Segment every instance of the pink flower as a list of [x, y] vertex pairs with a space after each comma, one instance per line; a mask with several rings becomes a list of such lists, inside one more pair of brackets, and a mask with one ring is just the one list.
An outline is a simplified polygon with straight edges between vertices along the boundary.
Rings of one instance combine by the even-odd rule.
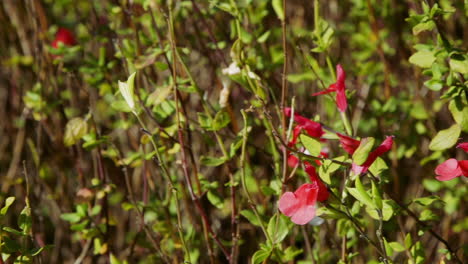
[[[440, 164], [436, 167], [435, 171], [436, 175], [436, 179], [440, 181], [447, 181], [453, 179], [457, 177], [462, 176], [468, 177], [468, 160], [463, 160], [459, 161], [453, 158], [451, 158]], [[457, 148], [462, 148], [466, 152], [468, 152], [468, 142], [466, 143], [461, 143], [457, 145]]]
[[63, 28], [59, 28], [55, 36], [55, 38], [53, 42], [52, 41], [52, 45], [54, 48], [58, 48], [59, 44], [59, 43], [63, 43], [66, 46], [72, 46], [76, 44], [76, 42], [75, 38], [73, 34], [70, 30]]
[[[366, 173], [368, 169], [378, 157], [382, 155], [390, 150], [393, 144], [393, 136], [387, 136], [385, 140], [382, 143], [382, 144], [369, 154], [366, 160], [362, 165], [358, 165], [354, 163], [352, 165], [352, 171], [355, 175], [356, 174]], [[355, 150], [354, 148], [353, 153]]]
[[459, 161], [455, 159], [451, 158], [436, 167], [435, 172], [438, 176], [436, 176], [436, 179], [440, 181], [447, 181], [453, 179], [457, 177], [462, 176], [468, 177], [468, 160], [465, 160]]
[[316, 204], [318, 192], [318, 188], [316, 184], [305, 183], [297, 189], [294, 193], [290, 192], [287, 192], [282, 195], [279, 201], [279, 210], [284, 214], [289, 217], [291, 217], [291, 221], [297, 224], [302, 225], [306, 224], [314, 218], [316, 214]]
[[326, 90], [312, 94], [312, 96], [314, 96], [336, 92], [336, 103], [338, 108], [340, 112], [345, 112], [347, 107], [347, 101], [345, 89], [345, 81], [346, 75], [344, 70], [340, 64], [339, 63], [336, 67], [337, 75], [337, 79], [336, 83], [330, 85]]
[[[325, 133], [322, 128], [321, 124], [313, 121], [302, 116], [296, 113], [294, 115], [294, 120], [297, 124], [297, 125], [294, 129], [293, 138], [294, 144], [297, 139], [298, 136], [302, 130], [305, 130], [310, 136], [315, 138], [319, 138]], [[285, 114], [287, 117], [291, 117], [291, 108], [285, 108], [284, 110]]]
[[468, 152], [468, 142], [464, 142], [466, 143], [461, 143], [457, 145], [457, 148], [461, 148], [462, 149], [466, 152]]
[[300, 186], [294, 193], [290, 192], [287, 192], [282, 195], [278, 203], [280, 212], [291, 218], [292, 222], [301, 225], [303, 225], [311, 221], [316, 215], [316, 201], [325, 201], [329, 195], [327, 188], [320, 180], [317, 175], [314, 167], [307, 163], [305, 163], [306, 167], [306, 171], [309, 175], [312, 183], [306, 183]]

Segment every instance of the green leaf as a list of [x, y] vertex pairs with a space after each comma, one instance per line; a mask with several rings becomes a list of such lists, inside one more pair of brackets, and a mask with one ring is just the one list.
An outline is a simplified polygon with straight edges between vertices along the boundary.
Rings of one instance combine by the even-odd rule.
[[[370, 196], [364, 191], [359, 191], [357, 188], [347, 187], [348, 192], [354, 197], [361, 203], [366, 206], [371, 208], [375, 208], [374, 204]], [[359, 179], [359, 177], [356, 178]]]
[[27, 204], [21, 212], [18, 218], [18, 225], [22, 231], [22, 232], [26, 234], [30, 234], [32, 225], [31, 210], [31, 208]]
[[134, 96], [134, 81], [136, 73], [137, 72], [133, 72], [128, 78], [126, 82], [124, 82], [118, 81], [119, 90], [124, 99], [129, 107], [133, 112], [135, 109], [135, 104], [133, 96]]
[[283, 1], [287, 1], [285, 0], [272, 0], [272, 5], [274, 10], [276, 14], [280, 20], [284, 20], [285, 18], [283, 7]]
[[220, 165], [225, 163], [226, 161], [227, 160], [223, 157], [218, 158], [214, 157], [205, 156], [201, 156], [200, 160], [201, 164], [205, 165], [206, 166], [216, 167]]
[[316, 156], [316, 157], [320, 155], [321, 148], [321, 144], [320, 141], [311, 137], [301, 134], [299, 137], [301, 141], [304, 146], [309, 152], [311, 156]]
[[201, 127], [207, 130], [213, 131], [213, 120], [207, 115], [203, 113], [198, 112], [197, 114], [198, 116], [198, 121]]
[[[383, 200], [382, 213], [382, 219], [383, 221], [387, 221], [390, 220], [394, 213], [393, 204], [391, 200]], [[379, 216], [377, 211], [375, 208], [367, 207], [366, 206], [366, 211], [368, 215], [372, 217], [374, 219], [379, 220]]]
[[352, 157], [353, 158], [353, 162], [358, 165], [362, 165], [367, 159], [370, 153], [375, 142], [375, 139], [372, 137], [367, 137], [369, 138], [364, 138], [360, 141], [360, 145], [359, 146], [354, 153]]
[[222, 198], [216, 194], [214, 192], [210, 190], [207, 194], [207, 197], [211, 204], [219, 209], [221, 209], [225, 206], [224, 205]]
[[147, 97], [146, 101], [146, 105], [149, 106], [156, 106], [160, 104], [166, 100], [172, 93], [172, 87], [169, 85], [162, 87], [156, 89]]
[[468, 132], [468, 105], [464, 103], [463, 102], [460, 97], [456, 97], [452, 100], [451, 100], [448, 107], [453, 117], [457, 124], [459, 124], [463, 132]]
[[394, 251], [399, 252], [405, 251], [405, 247], [399, 243], [397, 242], [391, 242], [387, 244], [389, 244], [389, 245]]
[[295, 257], [302, 253], [303, 251], [303, 249], [298, 249], [293, 246], [291, 246], [284, 250], [284, 254], [282, 258], [282, 261], [285, 262], [293, 261]]
[[408, 234], [405, 237], [404, 244], [406, 249], [410, 249], [413, 243], [412, 240], [411, 234], [410, 233], [406, 233]]
[[82, 138], [86, 134], [88, 130], [88, 126], [86, 121], [82, 118], [81, 117], [77, 117], [68, 121], [67, 125], [66, 125], [64, 137], [64, 142], [65, 146], [70, 146], [74, 144]]
[[274, 244], [279, 243], [286, 237], [289, 231], [287, 224], [287, 221], [285, 216], [277, 213], [270, 219], [267, 227], [267, 231], [269, 234]]
[[[318, 172], [321, 179], [322, 180], [326, 183], [330, 185], [331, 183], [330, 174], [334, 172], [339, 169], [341, 165], [333, 162], [330, 160], [324, 160], [319, 168]], [[334, 159], [334, 160], [343, 162], [347, 159], [346, 158], [345, 156], [341, 156]]]
[[436, 136], [432, 139], [429, 145], [429, 149], [433, 151], [439, 151], [447, 149], [453, 147], [456, 143], [457, 142], [461, 132], [461, 128], [459, 124], [455, 124], [450, 127], [450, 128], [443, 130], [439, 131]]
[[81, 220], [81, 216], [76, 213], [65, 213], [60, 216], [62, 220], [64, 220], [71, 223], [76, 223], [80, 221]]
[[436, 192], [440, 190], [441, 187], [442, 189], [443, 183], [437, 180], [433, 179], [425, 179], [424, 178], [423, 183], [424, 188], [430, 192]]
[[256, 226], [261, 226], [259, 221], [254, 212], [251, 210], [244, 209], [239, 213], [246, 218], [252, 224]]
[[435, 28], [436, 25], [434, 21], [430, 20], [427, 21], [423, 22], [422, 22], [414, 26], [412, 30], [414, 35], [418, 35], [421, 32], [425, 31], [429, 31]]
[[15, 201], [15, 197], [12, 196], [7, 198], [6, 197], [5, 204], [1, 209], [0, 212], [0, 217], [3, 217], [7, 212], [9, 208], [13, 203]]
[[422, 68], [427, 68], [431, 67], [433, 63], [436, 59], [433, 52], [432, 51], [422, 50], [421, 50], [412, 55], [409, 59], [409, 62]]
[[217, 131], [227, 126], [230, 122], [230, 117], [227, 111], [222, 110], [218, 112], [215, 117], [212, 124], [212, 127], [214, 131]]
[[372, 188], [372, 197], [376, 208], [381, 209], [382, 209], [383, 206], [382, 201], [382, 197], [380, 191], [377, 187], [373, 180], [372, 182], [371, 180]]
[[424, 197], [413, 199], [412, 201], [413, 203], [417, 203], [423, 206], [428, 206], [437, 201], [441, 201], [440, 197], [436, 196], [426, 196], [428, 197]]
[[259, 264], [265, 261], [271, 254], [272, 253], [272, 249], [270, 248], [262, 248], [254, 253], [252, 257], [251, 263], [254, 264]]
[[468, 60], [466, 59], [462, 60], [458, 60], [453, 58], [450, 58], [449, 64], [451, 69], [456, 72], [460, 73], [464, 75], [468, 74]]
[[15, 235], [21, 236], [25, 236], [26, 234], [18, 230], [8, 227], [3, 227], [3, 230], [7, 232], [11, 233]]

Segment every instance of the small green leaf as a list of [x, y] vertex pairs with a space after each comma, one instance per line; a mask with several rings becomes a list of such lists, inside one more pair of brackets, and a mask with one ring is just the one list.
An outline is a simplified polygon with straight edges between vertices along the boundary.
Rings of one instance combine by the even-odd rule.
[[82, 138], [86, 134], [88, 130], [88, 126], [86, 121], [82, 118], [81, 117], [77, 117], [72, 119], [67, 123], [65, 130], [64, 138], [64, 142], [65, 146], [70, 146], [74, 144]]
[[26, 234], [18, 230], [8, 227], [3, 227], [3, 231], [5, 231], [11, 233], [15, 235], [21, 236], [25, 236]]
[[457, 124], [459, 124], [461, 128], [464, 132], [468, 132], [468, 105], [464, 103], [463, 102], [460, 97], [456, 97], [452, 100], [451, 100], [448, 107], [453, 117]]
[[449, 62], [450, 68], [454, 71], [460, 73], [464, 75], [468, 74], [468, 61], [467, 59], [461, 60], [459, 60], [451, 58]]
[[453, 147], [456, 143], [457, 142], [461, 132], [461, 128], [459, 124], [455, 124], [450, 127], [450, 128], [443, 130], [439, 131], [436, 136], [432, 139], [429, 145], [429, 149], [433, 151], [439, 151], [447, 149]]
[[374, 204], [370, 196], [364, 191], [365, 192], [360, 191], [356, 188], [347, 187], [348, 192], [354, 197], [361, 203], [366, 206], [371, 208], [375, 208]]
[[28, 205], [27, 204], [21, 212], [18, 218], [18, 225], [22, 232], [26, 234], [30, 234], [32, 225], [31, 210], [30, 206]]
[[[383, 221], [387, 221], [390, 220], [393, 215], [394, 212], [393, 205], [392, 201], [388, 200], [383, 200], [382, 213], [382, 219]], [[375, 208], [367, 207], [366, 206], [366, 211], [368, 215], [372, 217], [374, 219], [379, 220], [379, 216], [377, 211]]]
[[207, 192], [207, 197], [211, 204], [219, 209], [221, 209], [225, 206], [224, 205], [222, 198], [218, 195], [212, 191], [211, 190]]
[[245, 209], [241, 211], [240, 214], [246, 218], [252, 224], [256, 226], [261, 226], [259, 221], [258, 219], [252, 210], [249, 210]]
[[5, 201], [5, 204], [1, 210], [0, 211], [0, 217], [5, 216], [9, 208], [13, 203], [15, 201], [15, 197], [11, 196], [12, 197], [8, 197]]
[[289, 231], [287, 224], [287, 221], [284, 215], [280, 214], [275, 214], [269, 221], [267, 228], [267, 232], [268, 232], [274, 244], [279, 243], [285, 238]]
[[388, 243], [391, 248], [395, 251], [397, 252], [401, 252], [405, 250], [405, 247], [399, 243], [397, 242], [392, 242]]
[[137, 72], [133, 72], [128, 78], [126, 82], [124, 82], [118, 81], [119, 90], [124, 99], [129, 107], [133, 112], [135, 109], [135, 104], [133, 96], [134, 96], [134, 81], [136, 73]]
[[377, 187], [373, 180], [371, 183], [372, 185], [372, 197], [376, 208], [381, 209], [382, 209], [383, 206], [382, 201], [382, 197], [380, 191]]
[[76, 223], [80, 221], [81, 220], [81, 216], [76, 213], [65, 213], [60, 216], [62, 220], [64, 220], [71, 223]]
[[311, 137], [301, 134], [299, 138], [304, 146], [309, 152], [311, 156], [315, 156], [316, 157], [320, 155], [321, 148], [321, 144], [320, 141]]
[[436, 196], [426, 196], [428, 197], [424, 197], [413, 199], [412, 201], [413, 203], [417, 203], [423, 206], [428, 206], [437, 201], [441, 201], [440, 197]]
[[435, 28], [436, 25], [434, 21], [430, 20], [427, 21], [423, 22], [422, 22], [414, 26], [412, 30], [414, 35], [418, 35], [421, 32], [425, 31], [429, 31]]
[[216, 157], [202, 156], [200, 159], [201, 164], [205, 165], [206, 166], [216, 167], [220, 165], [225, 163], [226, 161], [227, 160], [223, 157], [217, 158]]
[[412, 245], [412, 238], [410, 233], [406, 233], [408, 234], [405, 236], [404, 244], [406, 249], [410, 249]]
[[362, 165], [367, 159], [370, 153], [375, 142], [375, 140], [373, 137], [369, 137], [361, 140], [359, 146], [354, 153], [352, 157], [353, 158], [353, 162], [358, 165]]
[[212, 124], [213, 130], [217, 131], [227, 126], [230, 122], [230, 117], [226, 110], [220, 110], [216, 115], [213, 121], [213, 126]]
[[274, 10], [276, 14], [280, 20], [284, 20], [285, 18], [283, 7], [283, 1], [287, 1], [285, 0], [272, 0], [272, 5]]
[[213, 131], [213, 121], [208, 115], [199, 112], [198, 114], [197, 112], [198, 117], [198, 121], [201, 127], [207, 130]]
[[272, 251], [272, 249], [268, 249], [262, 248], [254, 253], [251, 260], [252, 264], [259, 264], [263, 262], [271, 255]]
[[421, 50], [412, 55], [409, 59], [409, 62], [422, 68], [430, 68], [436, 59], [433, 52], [425, 50]]

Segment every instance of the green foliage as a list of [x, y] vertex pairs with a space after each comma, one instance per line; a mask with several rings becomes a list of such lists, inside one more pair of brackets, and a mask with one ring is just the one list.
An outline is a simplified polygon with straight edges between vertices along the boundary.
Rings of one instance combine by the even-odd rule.
[[[343, 1], [231, 0], [190, 1], [141, 0], [127, 1], [46, 0], [40, 1], [3, 1], [0, 5], [0, 56], [1, 66], [0, 113], [0, 199], [1, 263], [99, 262], [115, 264], [136, 263], [378, 263], [418, 263], [459, 261], [467, 247], [452, 247], [452, 240], [465, 245], [468, 223], [465, 213], [468, 189], [464, 175], [448, 181], [436, 181], [435, 168], [447, 159], [467, 160], [466, 153], [454, 146], [465, 141], [468, 130], [468, 59], [462, 31], [467, 23], [466, 4], [459, 0], [422, 1], [358, 0]], [[306, 162], [313, 166], [324, 185], [313, 185], [330, 196], [322, 202], [309, 193], [315, 208], [314, 220], [302, 226], [293, 223], [278, 203], [286, 191], [299, 198], [298, 187], [316, 180]], [[365, 174], [352, 174], [351, 169], [363, 164], [385, 136], [395, 136], [391, 150], [376, 159]], [[342, 113], [337, 108], [336, 67], [342, 65], [348, 110]], [[345, 150], [337, 132], [361, 141]], [[56, 35], [62, 27], [71, 30], [75, 42], [68, 43]], [[314, 120], [325, 135], [310, 137], [313, 127], [306, 119]], [[285, 118], [284, 107], [293, 107], [302, 118]], [[336, 92], [316, 97], [310, 95], [330, 88]], [[299, 140], [291, 145], [286, 136], [293, 133]], [[439, 241], [449, 233], [451, 241]], [[438, 241], [438, 251], [429, 252]]]

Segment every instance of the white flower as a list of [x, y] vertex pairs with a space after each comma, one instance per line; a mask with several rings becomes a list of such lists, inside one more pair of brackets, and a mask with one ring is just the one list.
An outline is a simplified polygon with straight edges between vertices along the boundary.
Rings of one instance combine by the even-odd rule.
[[236, 62], [232, 62], [228, 67], [229, 68], [222, 69], [222, 73], [228, 75], [233, 75], [238, 74], [242, 71], [241, 70], [238, 66]]
[[134, 113], [135, 109], [135, 104], [133, 96], [134, 94], [134, 81], [136, 73], [135, 71], [134, 73], [130, 75], [127, 81], [128, 82], [124, 82], [118, 81], [119, 89], [121, 94], [124, 98], [127, 104]]

